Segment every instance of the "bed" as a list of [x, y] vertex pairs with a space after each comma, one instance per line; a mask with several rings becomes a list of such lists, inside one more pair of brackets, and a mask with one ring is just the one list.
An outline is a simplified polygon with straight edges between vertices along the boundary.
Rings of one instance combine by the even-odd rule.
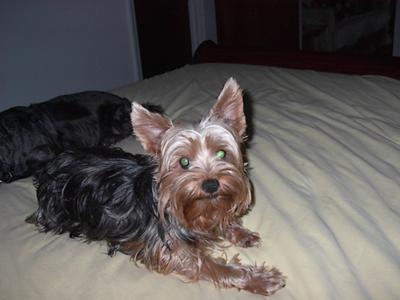
[[[274, 265], [287, 275], [287, 286], [270, 298], [275, 299], [400, 299], [400, 81], [396, 80], [396, 69], [380, 72], [373, 65], [369, 70], [365, 64], [362, 72], [329, 73], [329, 67], [308, 69], [307, 65], [279, 66], [265, 59], [263, 65], [245, 64], [246, 60], [238, 60], [238, 53], [211, 59], [211, 53], [206, 56], [197, 55], [197, 63], [115, 90], [116, 94], [127, 97], [133, 101], [148, 102], [162, 105], [171, 118], [199, 119], [210, 109], [227, 78], [233, 76], [244, 89], [249, 127], [248, 157], [255, 194], [255, 207], [243, 220], [247, 227], [260, 233], [264, 243], [258, 248], [243, 249], [232, 247], [227, 250], [228, 258], [238, 252], [244, 262]], [[177, 277], [150, 273], [142, 266], [136, 266], [126, 255], [106, 256], [106, 245], [99, 243], [84, 243], [64, 235], [42, 234], [23, 220], [37, 208], [32, 178], [27, 178], [8, 184], [0, 184], [0, 197], [2, 204], [0, 211], [0, 300], [130, 299], [261, 299], [261, 296], [235, 290], [219, 290], [207, 282], [188, 283]], [[116, 145], [132, 153], [143, 152], [142, 147], [131, 137]]]

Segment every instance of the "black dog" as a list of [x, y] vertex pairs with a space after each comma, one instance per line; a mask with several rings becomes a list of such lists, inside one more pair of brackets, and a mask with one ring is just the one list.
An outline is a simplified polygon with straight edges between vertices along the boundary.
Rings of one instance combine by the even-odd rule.
[[157, 210], [153, 195], [153, 175], [155, 168], [155, 164], [149, 155], [134, 155], [125, 152], [118, 148], [109, 148], [97, 147], [84, 149], [67, 151], [59, 154], [34, 176], [34, 182], [37, 189], [37, 196], [39, 207], [33, 215], [27, 218], [27, 222], [36, 224], [42, 232], [51, 231], [60, 234], [68, 231], [71, 237], [82, 237], [90, 241], [104, 240], [108, 242], [110, 256], [118, 249], [121, 243], [142, 237], [145, 231], [149, 230], [156, 219], [155, 215]]
[[[131, 102], [127, 99], [106, 92], [90, 91], [56, 97], [48, 101], [31, 105], [27, 107], [15, 107], [0, 113], [0, 182], [10, 182], [17, 179], [30, 176], [38, 168], [37, 161], [46, 162], [63, 150], [83, 147], [104, 146], [109, 146], [131, 135], [133, 130], [130, 119]], [[158, 106], [148, 105], [149, 109], [156, 112], [162, 112]]]

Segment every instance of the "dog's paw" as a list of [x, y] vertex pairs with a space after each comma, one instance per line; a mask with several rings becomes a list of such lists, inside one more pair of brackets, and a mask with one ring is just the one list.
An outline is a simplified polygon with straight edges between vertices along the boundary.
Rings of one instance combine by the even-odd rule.
[[235, 226], [231, 228], [227, 234], [226, 237], [233, 245], [246, 248], [251, 247], [257, 247], [261, 245], [261, 240], [260, 236], [257, 232], [253, 232], [247, 229], [240, 226]]
[[270, 296], [280, 289], [286, 286], [286, 278], [279, 270], [274, 267], [269, 268], [264, 266], [259, 267], [255, 267], [250, 267], [249, 278], [244, 288], [244, 290], [248, 291], [252, 293], [259, 294], [266, 296]]
[[239, 240], [237, 244], [238, 246], [246, 248], [251, 247], [258, 247], [260, 246], [262, 241], [259, 234], [256, 232], [254, 232], [248, 231], [247, 234], [242, 237], [243, 238]]

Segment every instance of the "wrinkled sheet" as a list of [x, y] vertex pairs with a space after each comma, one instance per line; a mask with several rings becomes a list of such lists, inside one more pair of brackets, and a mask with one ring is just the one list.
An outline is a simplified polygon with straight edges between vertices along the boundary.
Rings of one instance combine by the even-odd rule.
[[[244, 224], [252, 230], [259, 231], [264, 243], [259, 248], [243, 249], [232, 247], [226, 252], [229, 257], [239, 252], [243, 262], [274, 265], [288, 276], [287, 286], [271, 299], [400, 299], [400, 81], [378, 76], [355, 76], [245, 65], [204, 64], [186, 67], [113, 91], [134, 101], [161, 104], [170, 117], [190, 120], [199, 119], [206, 114], [214, 102], [226, 80], [233, 75], [244, 89], [249, 127], [249, 171], [255, 192], [255, 205], [252, 211], [244, 217]], [[219, 290], [208, 282], [188, 283], [174, 276], [166, 276], [148, 272], [143, 266], [137, 266], [122, 253], [110, 258], [103, 243], [85, 243], [60, 235], [38, 233], [33, 226], [25, 223], [23, 219], [37, 208], [31, 177], [14, 183], [0, 185], [0, 300], [25, 299], [57, 300], [68, 299], [261, 299], [261, 296], [235, 290]], [[124, 149], [134, 153], [144, 151], [132, 137], [118, 144]]]

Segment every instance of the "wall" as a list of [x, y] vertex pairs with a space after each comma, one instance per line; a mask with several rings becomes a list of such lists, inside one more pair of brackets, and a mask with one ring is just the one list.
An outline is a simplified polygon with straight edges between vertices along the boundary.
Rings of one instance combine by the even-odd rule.
[[217, 31], [216, 24], [215, 9], [214, 0], [189, 0], [188, 2], [190, 21], [191, 38], [192, 46], [192, 53], [194, 53], [199, 45], [206, 40], [211, 40], [217, 43]]
[[400, 57], [400, 1], [398, 0], [397, 0], [395, 10], [394, 32], [393, 51], [393, 56], [395, 56]]
[[133, 23], [132, 4], [130, 0], [0, 0], [0, 111], [12, 106], [29, 104], [33, 102], [46, 100], [57, 95], [85, 90], [107, 90], [128, 84], [141, 78], [140, 63], [138, 59], [138, 52]]

